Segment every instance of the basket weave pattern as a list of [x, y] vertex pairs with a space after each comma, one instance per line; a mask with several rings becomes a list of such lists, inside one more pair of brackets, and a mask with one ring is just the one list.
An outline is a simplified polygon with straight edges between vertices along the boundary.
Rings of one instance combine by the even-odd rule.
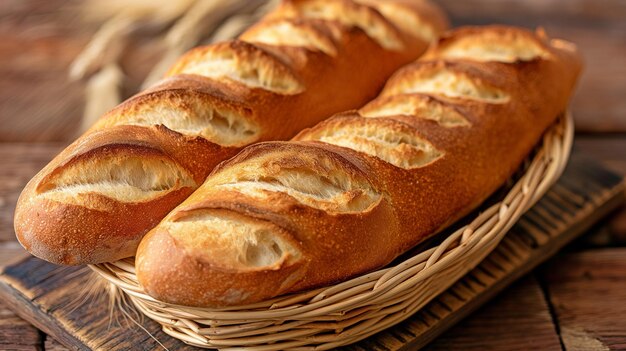
[[145, 294], [137, 282], [133, 259], [89, 266], [96, 272], [127, 294], [137, 309], [162, 325], [166, 333], [187, 343], [198, 347], [262, 351], [291, 349], [304, 350], [326, 350], [356, 342], [398, 323], [412, 315], [480, 263], [497, 245], [522, 214], [535, 204], [562, 173], [567, 162], [573, 139], [573, 124], [571, 114], [565, 114], [545, 135], [541, 146], [524, 173], [503, 199], [482, 212], [467, 225], [455, 231], [440, 244], [422, 252], [398, 264], [331, 286], [312, 291], [284, 296], [257, 304], [219, 309], [212, 309], [178, 306], [160, 302]]

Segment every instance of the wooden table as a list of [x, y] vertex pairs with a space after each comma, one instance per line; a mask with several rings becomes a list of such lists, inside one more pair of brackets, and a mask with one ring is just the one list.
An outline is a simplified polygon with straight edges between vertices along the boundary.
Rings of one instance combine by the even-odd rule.
[[[428, 347], [433, 350], [464, 349], [488, 349], [595, 350], [626, 349], [626, 211], [622, 210], [612, 215], [549, 262], [510, 288], [474, 315], [462, 322]], [[89, 39], [96, 27], [81, 22], [68, 10], [74, 2], [67, 3], [59, 0], [6, 0], [0, 3], [0, 172], [0, 266], [15, 262], [26, 255], [14, 238], [12, 226], [12, 213], [19, 191], [30, 177], [75, 136], [83, 108], [84, 82], [69, 83], [66, 78], [68, 65]], [[623, 61], [626, 53], [626, 0], [478, 0], [464, 1], [446, 0], [440, 2], [448, 9], [455, 24], [507, 23], [528, 26], [544, 25], [551, 35], [560, 36], [573, 40], [583, 49], [587, 63], [587, 70], [573, 104], [578, 128], [576, 147], [602, 161], [614, 171], [626, 175], [626, 68]], [[0, 349], [37, 350], [64, 350], [61, 345], [16, 316], [0, 301]], [[122, 63], [128, 77], [124, 88], [126, 95], [133, 93], [162, 49], [158, 41], [150, 38], [150, 32], [140, 34], [129, 47]]]

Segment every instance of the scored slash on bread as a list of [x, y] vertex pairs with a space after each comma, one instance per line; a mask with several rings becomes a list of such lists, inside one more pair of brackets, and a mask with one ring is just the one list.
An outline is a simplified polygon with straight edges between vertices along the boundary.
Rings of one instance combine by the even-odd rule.
[[116, 260], [133, 255], [142, 236], [197, 188], [217, 164], [236, 154], [242, 147], [258, 141], [283, 140], [337, 112], [361, 106], [377, 94], [388, 77], [399, 67], [418, 58], [447, 25], [445, 17], [437, 7], [425, 0], [285, 0], [278, 8], [236, 40], [195, 49], [186, 54], [168, 73], [165, 80], [126, 101], [101, 118], [92, 128], [66, 149], [31, 180], [20, 196], [15, 215], [15, 228], [18, 239], [26, 249], [36, 256], [59, 264], [90, 264]]
[[283, 294], [332, 284], [384, 266], [400, 255], [470, 212], [495, 191], [516, 171], [547, 129], [566, 108], [582, 66], [579, 54], [572, 44], [547, 38], [544, 33], [503, 26], [463, 27], [446, 35], [422, 59], [401, 69], [389, 81], [379, 97], [358, 111], [342, 113], [301, 132], [290, 142], [267, 142], [249, 146], [233, 158], [217, 167], [200, 188], [170, 214], [141, 241], [135, 262], [138, 279], [148, 294], [161, 301], [191, 306], [218, 307], [254, 303]]

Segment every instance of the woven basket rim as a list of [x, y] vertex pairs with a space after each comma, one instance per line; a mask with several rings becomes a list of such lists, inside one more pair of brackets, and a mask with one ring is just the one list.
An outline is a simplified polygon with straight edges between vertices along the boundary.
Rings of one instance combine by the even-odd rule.
[[487, 208], [468, 223], [452, 233], [438, 245], [418, 253], [397, 264], [333, 285], [309, 291], [282, 296], [255, 304], [223, 308], [205, 308], [180, 306], [157, 301], [142, 290], [136, 278], [133, 258], [110, 263], [90, 265], [91, 269], [129, 296], [135, 307], [150, 318], [160, 323], [166, 333], [194, 346], [230, 349], [234, 347], [258, 351], [292, 348], [311, 350], [329, 349], [355, 342], [395, 324], [410, 316], [478, 264], [490, 253], [522, 214], [535, 204], [559, 178], [567, 163], [573, 141], [573, 118], [568, 110], [545, 134], [540, 147], [524, 173], [503, 199]]

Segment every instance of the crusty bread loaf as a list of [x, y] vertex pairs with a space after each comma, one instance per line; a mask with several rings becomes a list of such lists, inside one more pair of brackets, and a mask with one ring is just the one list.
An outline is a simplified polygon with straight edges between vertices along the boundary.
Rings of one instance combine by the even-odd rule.
[[196, 189], [218, 163], [232, 156], [244, 146], [257, 141], [289, 139], [305, 127], [311, 126], [334, 113], [362, 106], [379, 92], [388, 77], [401, 66], [418, 58], [446, 26], [446, 19], [439, 9], [426, 0], [288, 0], [236, 40], [198, 48], [185, 55], [168, 73], [168, 79], [123, 103], [99, 120], [93, 128], [66, 149], [31, 180], [20, 197], [15, 216], [15, 228], [19, 242], [34, 255], [52, 262], [64, 264], [81, 264], [111, 261], [134, 255], [140, 239], [170, 211]]
[[559, 40], [549, 40], [543, 33], [502, 26], [460, 28], [446, 36], [419, 61], [402, 69], [392, 77], [379, 97], [358, 111], [343, 113], [299, 134], [292, 142], [267, 142], [251, 146], [217, 168], [203, 185], [144, 238], [139, 247], [136, 259], [137, 278], [149, 294], [160, 300], [177, 304], [212, 307], [252, 303], [279, 295], [334, 283], [384, 266], [400, 255], [477, 207], [516, 171], [546, 130], [565, 109], [581, 68], [580, 58], [573, 45]]

